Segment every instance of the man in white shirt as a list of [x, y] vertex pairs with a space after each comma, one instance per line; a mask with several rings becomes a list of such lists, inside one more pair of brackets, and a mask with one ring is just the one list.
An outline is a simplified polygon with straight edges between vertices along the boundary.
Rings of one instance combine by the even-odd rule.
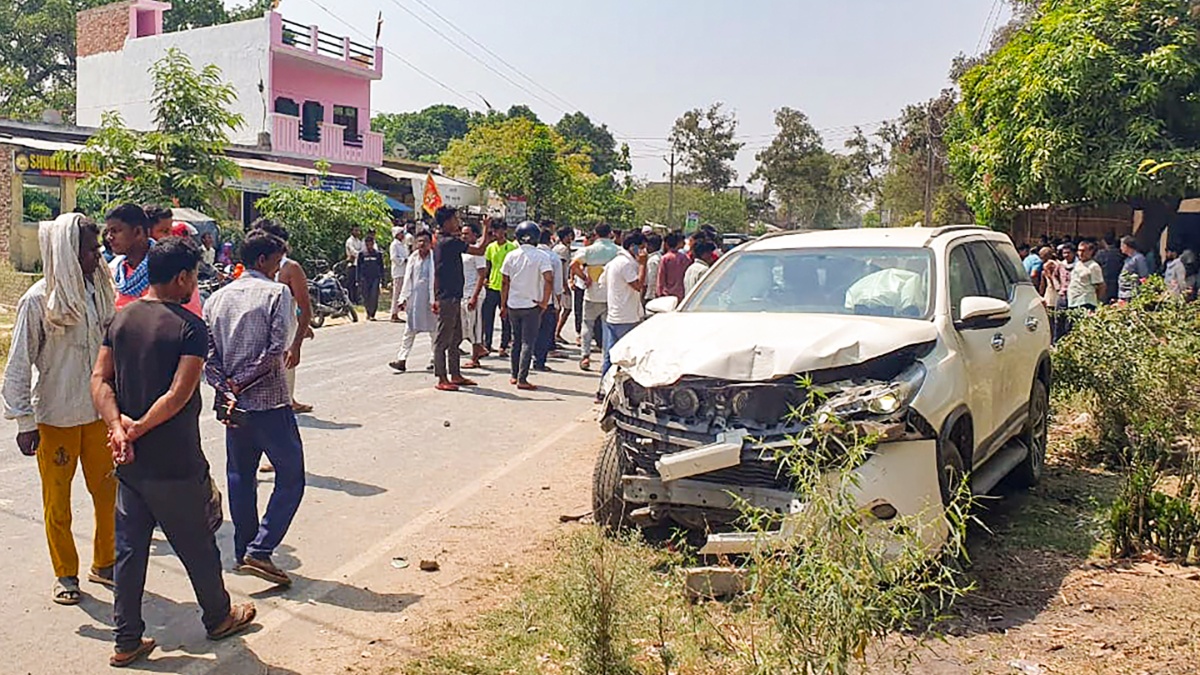
[[1068, 298], [1068, 308], [1073, 309], [1085, 309], [1091, 311], [1096, 309], [1100, 303], [1099, 298], [1104, 295], [1105, 285], [1102, 268], [1093, 258], [1095, 254], [1095, 245], [1087, 240], [1079, 243], [1078, 251], [1079, 257], [1078, 261], [1072, 270], [1067, 294]]
[[[642, 297], [646, 286], [648, 256], [644, 249], [646, 242], [645, 236], [635, 231], [625, 236], [617, 256], [604, 267], [603, 282], [606, 289], [607, 309], [605, 318], [602, 375], [606, 374], [611, 365], [610, 351], [615, 344], [641, 322], [643, 315]], [[599, 393], [596, 399], [601, 400]]]
[[359, 303], [359, 290], [357, 282], [357, 265], [358, 255], [365, 250], [365, 244], [361, 236], [361, 229], [357, 226], [352, 226], [350, 235], [346, 241], [345, 246], [347, 266], [347, 291], [352, 302]]
[[663, 241], [663, 237], [652, 232], [646, 235], [648, 256], [647, 261], [647, 276], [648, 282], [644, 294], [644, 300], [647, 301], [657, 298], [657, 278], [663, 255], [662, 249]]
[[[480, 367], [479, 361], [488, 351], [485, 344], [482, 329], [482, 309], [481, 296], [484, 292], [488, 276], [486, 258], [482, 255], [473, 255], [469, 253], [462, 253], [465, 296], [461, 306], [464, 339], [468, 340], [472, 346], [471, 358], [461, 366], [465, 369], [475, 369]], [[462, 239], [470, 246], [475, 246], [481, 234], [479, 225], [474, 223], [462, 225]]]
[[37, 458], [47, 539], [56, 581], [50, 598], [59, 605], [76, 605], [80, 603], [79, 559], [71, 529], [72, 515], [71, 484], [80, 465], [96, 511], [90, 582], [113, 586], [115, 558], [115, 523], [117, 483], [113, 473], [113, 459], [108, 444], [108, 430], [91, 401], [90, 379], [107, 327], [115, 314], [115, 292], [109, 270], [102, 268], [98, 226], [78, 213], [68, 213], [40, 226], [39, 239], [45, 275], [20, 298], [2, 390], [6, 418], [17, 420], [16, 444], [23, 455]]
[[594, 340], [602, 345], [603, 323], [607, 310], [607, 297], [604, 285], [601, 279], [604, 266], [616, 257], [620, 248], [613, 240], [613, 232], [611, 226], [602, 222], [595, 228], [595, 241], [577, 252], [572, 261], [570, 270], [572, 279], [579, 279], [585, 287], [582, 317], [581, 354], [580, 368], [587, 371], [590, 367], [591, 344]]
[[708, 272], [710, 266], [708, 261], [716, 249], [715, 243], [708, 240], [703, 240], [696, 243], [695, 248], [695, 259], [685, 272], [684, 283], [685, 297], [690, 294], [692, 290]]
[[540, 227], [535, 223], [527, 221], [520, 224], [516, 231], [518, 248], [507, 254], [501, 267], [502, 281], [502, 315], [512, 323], [513, 341], [511, 356], [511, 384], [515, 384], [520, 390], [536, 390], [535, 386], [527, 381], [534, 354], [542, 315], [550, 305], [554, 287], [553, 265], [548, 257], [535, 247], [540, 239]]
[[400, 226], [392, 228], [393, 239], [389, 248], [389, 257], [391, 262], [392, 292], [391, 321], [395, 323], [402, 322], [399, 314], [407, 261], [411, 250], [406, 242], [407, 234], [404, 228]]

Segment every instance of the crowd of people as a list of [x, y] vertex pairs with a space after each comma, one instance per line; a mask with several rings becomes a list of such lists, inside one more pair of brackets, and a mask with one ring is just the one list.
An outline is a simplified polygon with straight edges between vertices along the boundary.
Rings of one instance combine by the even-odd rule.
[[[719, 254], [718, 235], [710, 228], [703, 228], [689, 236], [673, 231], [664, 237], [648, 229], [622, 232], [602, 223], [580, 237], [572, 227], [559, 228], [553, 221], [524, 222], [512, 227], [504, 220], [485, 218], [481, 224], [463, 221], [455, 207], [443, 207], [434, 214], [435, 231], [396, 227], [390, 249], [392, 280], [392, 321], [406, 323], [402, 345], [390, 368], [407, 373], [409, 357], [418, 335], [425, 334], [434, 356], [427, 369], [436, 373], [438, 390], [453, 391], [477, 384], [463, 375], [461, 370], [479, 368], [482, 360], [494, 356], [509, 360], [510, 383], [522, 390], [536, 390], [529, 372], [550, 372], [549, 358], [566, 358], [564, 332], [573, 314], [582, 371], [590, 370], [593, 348], [604, 356], [601, 374], [608, 370], [610, 348], [645, 317], [645, 303], [660, 296], [674, 296], [679, 302], [699, 281]], [[360, 271], [366, 263], [357, 231], [346, 242], [347, 256]], [[460, 365], [460, 352], [469, 359]]]
[[[109, 664], [126, 667], [151, 652], [157, 645], [143, 634], [142, 603], [153, 531], [160, 528], [189, 573], [209, 639], [220, 640], [245, 630], [256, 618], [253, 603], [233, 605], [224, 585], [216, 533], [223, 520], [222, 501], [200, 443], [201, 378], [214, 388], [217, 417], [226, 425], [227, 486], [237, 571], [285, 586], [291, 579], [271, 561], [305, 494], [304, 452], [289, 384], [306, 331], [307, 293], [299, 266], [287, 259], [286, 230], [269, 222], [249, 232], [240, 250], [244, 272], [199, 305], [198, 270], [208, 257], [216, 258], [211, 241], [196, 242], [190, 232], [176, 237], [161, 211], [126, 203], [107, 212], [104, 228], [78, 213], [65, 214], [38, 228], [44, 276], [20, 299], [2, 392], [7, 417], [18, 422], [17, 446], [24, 455], [36, 457], [42, 488], [45, 527], [55, 579], [49, 599], [60, 605], [80, 604], [80, 563], [72, 534], [71, 482], [79, 466], [92, 499], [96, 526], [88, 581], [113, 588], [116, 647]], [[276, 475], [272, 496], [261, 517], [257, 501], [257, 476], [261, 456], [269, 458]], [[100, 238], [113, 257], [106, 268]]]
[[1200, 270], [1195, 252], [1174, 241], [1168, 243], [1162, 265], [1154, 264], [1139, 247], [1136, 239], [1130, 235], [1119, 239], [1110, 233], [1101, 239], [1053, 240], [1043, 235], [1038, 245], [1020, 244], [1018, 248], [1025, 270], [1042, 295], [1044, 304], [1055, 314], [1054, 337], [1058, 339], [1069, 330], [1068, 310], [1093, 311], [1101, 306], [1130, 301], [1146, 278], [1155, 273], [1163, 275], [1169, 294], [1184, 300], [1196, 299], [1197, 275]]

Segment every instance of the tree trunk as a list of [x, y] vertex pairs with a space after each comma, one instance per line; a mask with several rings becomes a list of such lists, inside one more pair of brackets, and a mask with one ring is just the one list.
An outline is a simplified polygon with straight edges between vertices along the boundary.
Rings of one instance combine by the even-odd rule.
[[1139, 250], [1146, 253], [1153, 252], [1157, 259], [1161, 234], [1175, 221], [1178, 210], [1181, 203], [1181, 198], [1148, 200], [1135, 205], [1135, 209], [1140, 206], [1143, 212], [1143, 221], [1135, 236], [1137, 240]]

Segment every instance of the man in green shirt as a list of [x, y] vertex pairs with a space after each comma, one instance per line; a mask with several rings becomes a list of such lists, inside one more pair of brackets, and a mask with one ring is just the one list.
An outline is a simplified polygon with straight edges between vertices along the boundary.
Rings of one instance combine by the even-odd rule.
[[[503, 219], [493, 220], [489, 218], [485, 222], [491, 240], [484, 253], [488, 268], [488, 282], [483, 307], [483, 331], [484, 345], [490, 354], [492, 352], [496, 315], [501, 306], [503, 275], [501, 269], [507, 254], [518, 248], [517, 243], [509, 239], [508, 225]], [[500, 353], [499, 358], [507, 357], [511, 339], [511, 327], [507, 318], [502, 317]]]

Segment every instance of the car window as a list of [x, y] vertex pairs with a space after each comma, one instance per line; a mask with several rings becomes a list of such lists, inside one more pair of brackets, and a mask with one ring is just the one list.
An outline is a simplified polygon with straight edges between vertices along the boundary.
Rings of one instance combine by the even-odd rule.
[[1024, 266], [1015, 248], [1009, 243], [992, 242], [993, 249], [1000, 261], [1001, 266], [1012, 284], [1027, 284], [1032, 285], [1032, 281]]
[[974, 242], [966, 246], [970, 251], [975, 265], [983, 282], [982, 295], [1000, 300], [1009, 301], [1013, 284], [1001, 268], [999, 261], [988, 242]]
[[966, 246], [960, 246], [953, 249], [950, 254], [948, 270], [949, 282], [949, 291], [952, 319], [956, 321], [960, 318], [961, 301], [966, 297], [979, 295], [975, 271], [968, 254]]

